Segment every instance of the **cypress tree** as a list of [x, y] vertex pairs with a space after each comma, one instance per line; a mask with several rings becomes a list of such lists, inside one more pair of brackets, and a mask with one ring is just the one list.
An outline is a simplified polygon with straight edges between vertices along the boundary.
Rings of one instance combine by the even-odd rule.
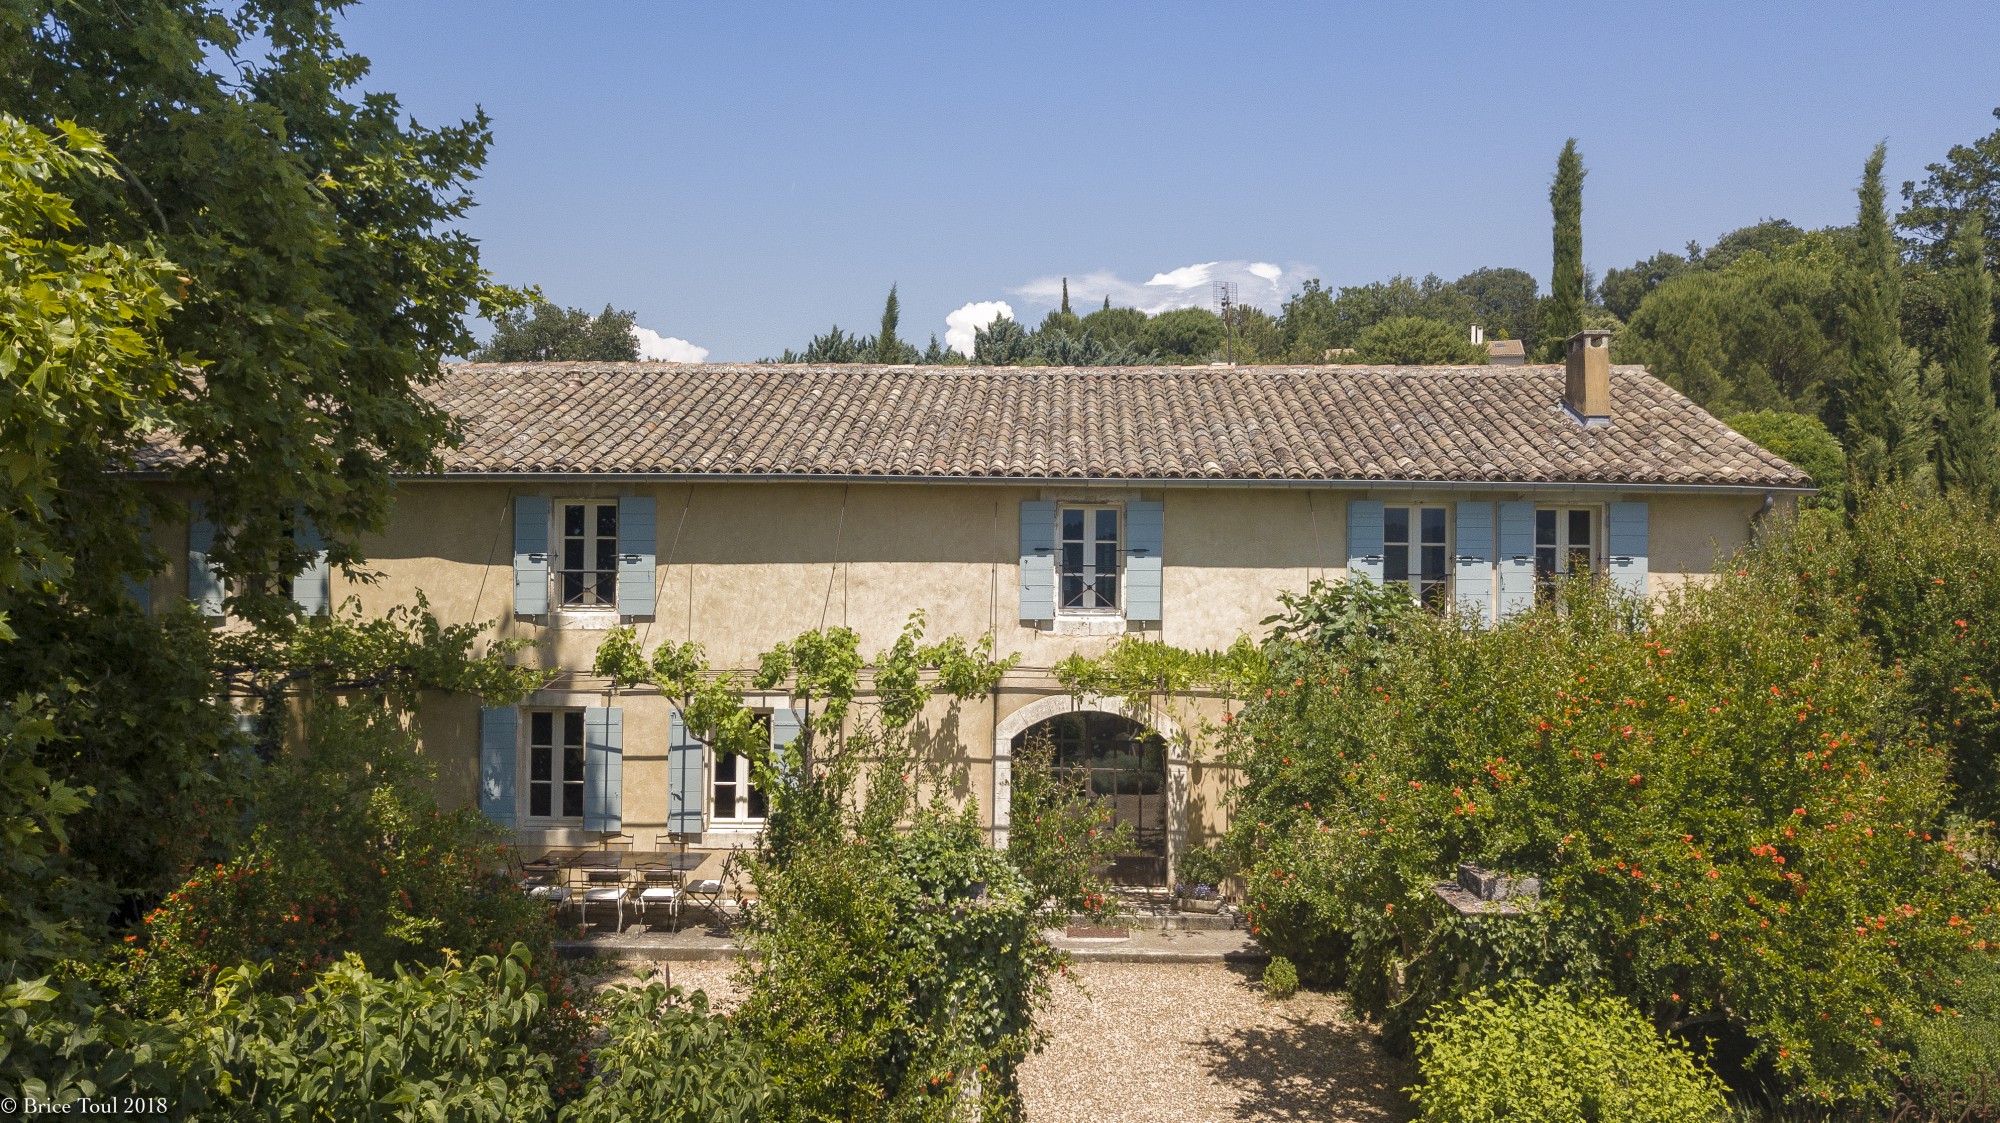
[[1103, 302], [1102, 310], [1107, 311], [1111, 310], [1111, 302], [1107, 293]]
[[1061, 306], [1060, 310], [1063, 315], [1068, 316], [1072, 315], [1072, 311], [1069, 296], [1069, 292], [1067, 284], [1067, 279], [1065, 276], [1062, 281], [1062, 293]]
[[1585, 288], [1581, 222], [1583, 181], [1586, 173], [1574, 138], [1568, 139], [1559, 157], [1556, 175], [1550, 190], [1553, 222], [1553, 254], [1550, 297], [1543, 303], [1538, 347], [1545, 361], [1561, 361], [1566, 340], [1582, 329]]
[[1841, 320], [1847, 346], [1848, 368], [1829, 400], [1829, 427], [1839, 435], [1850, 453], [1850, 476], [1859, 484], [1878, 482], [1893, 475], [1917, 478], [1927, 466], [1930, 434], [1928, 408], [1915, 355], [1900, 336], [1901, 289], [1900, 258], [1885, 209], [1882, 171], [1887, 147], [1879, 143], [1865, 164], [1859, 199], [1857, 250], [1842, 279]]
[[899, 304], [896, 284], [893, 284], [885, 304], [880, 331], [876, 339], [876, 349], [875, 362], [889, 364], [902, 362], [904, 347], [896, 335], [899, 319]]
[[1943, 355], [1943, 422], [1937, 459], [1940, 486], [1962, 491], [1984, 502], [1996, 497], [1996, 424], [1993, 385], [1992, 308], [1993, 286], [1984, 264], [1985, 244], [1980, 213], [1970, 210], [1961, 221], [1952, 241], [1949, 298]]

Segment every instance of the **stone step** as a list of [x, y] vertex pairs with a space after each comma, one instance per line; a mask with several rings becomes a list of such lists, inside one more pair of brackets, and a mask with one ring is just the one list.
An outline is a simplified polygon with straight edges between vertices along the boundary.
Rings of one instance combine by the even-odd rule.
[[1069, 923], [1083, 925], [1121, 926], [1136, 929], [1194, 931], [1227, 931], [1236, 927], [1236, 917], [1231, 914], [1176, 913], [1165, 909], [1137, 911], [1122, 913], [1109, 920], [1093, 921], [1080, 915], [1072, 916]]

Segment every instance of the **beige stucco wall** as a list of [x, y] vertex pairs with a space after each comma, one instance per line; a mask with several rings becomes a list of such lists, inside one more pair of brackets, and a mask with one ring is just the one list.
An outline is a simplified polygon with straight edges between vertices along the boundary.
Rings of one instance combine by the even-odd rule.
[[[837, 483], [555, 484], [419, 481], [402, 484], [387, 530], [360, 543], [373, 582], [335, 578], [335, 602], [354, 596], [369, 615], [424, 595], [441, 620], [497, 622], [496, 636], [531, 640], [530, 661], [560, 673], [533, 705], [620, 705], [625, 710], [625, 831], [644, 841], [666, 829], [667, 705], [650, 691], [626, 691], [612, 701], [608, 685], [587, 672], [609, 620], [601, 617], [517, 618], [512, 611], [513, 497], [526, 493], [565, 498], [651, 495], [657, 507], [657, 614], [636, 621], [645, 644], [698, 639], [717, 667], [750, 668], [761, 651], [823, 623], [857, 629], [865, 654], [888, 647], [913, 611], [925, 612], [930, 636], [995, 634], [999, 652], [1021, 659], [998, 696], [954, 706], [940, 699], [924, 719], [942, 788], [953, 799], [978, 798], [983, 821], [995, 822], [995, 733], [1019, 709], [1061, 693], [1047, 669], [1072, 652], [1102, 652], [1117, 637], [1058, 635], [1017, 620], [1019, 503], [1034, 498], [1121, 502], [1144, 498], [1164, 501], [1163, 622], [1147, 636], [1190, 648], [1224, 647], [1275, 610], [1277, 593], [1345, 574], [1347, 500], [1367, 497], [1411, 504], [1527, 498], [1546, 503], [1595, 505], [1628, 498], [1650, 502], [1650, 585], [1654, 592], [1712, 572], [1715, 558], [1745, 544], [1763, 495], [1624, 495], [1555, 489], [1475, 493], [1440, 489], [1241, 488]], [[425, 746], [438, 759], [440, 794], [450, 804], [471, 804], [477, 793], [478, 711], [471, 699], [435, 699], [420, 714]], [[1204, 842], [1224, 829], [1234, 776], [1196, 746], [1185, 759], [1185, 839]], [[153, 583], [156, 601], [185, 590], [185, 528], [162, 527], [157, 541], [171, 564]], [[1212, 700], [1181, 722], [1189, 735], [1221, 712]]]

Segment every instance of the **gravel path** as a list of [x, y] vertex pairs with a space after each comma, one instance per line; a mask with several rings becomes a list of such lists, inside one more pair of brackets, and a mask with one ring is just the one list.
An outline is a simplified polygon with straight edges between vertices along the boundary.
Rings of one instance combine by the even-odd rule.
[[[1208, 1123], [1212, 1121], [1403, 1121], [1411, 1115], [1401, 1087], [1410, 1083], [1406, 1068], [1377, 1049], [1372, 1031], [1348, 1018], [1339, 998], [1305, 991], [1283, 1003], [1264, 998], [1251, 970], [1220, 964], [1135, 964], [1096, 962], [1073, 966], [1071, 979], [1059, 979], [1046, 1023], [1054, 1035], [1042, 1053], [1028, 1058], [1022, 1076], [1029, 1123]], [[729, 979], [734, 963], [688, 962], [671, 964], [674, 985], [706, 990], [717, 1007], [732, 1007], [740, 996]]]
[[1248, 970], [1214, 963], [1172, 965], [1089, 963], [1072, 968], [1082, 987], [1060, 981], [1047, 1022], [1054, 1036], [1042, 1053], [1027, 1059], [1022, 1079], [1030, 1123], [1120, 1123], [1127, 1120], [1196, 1123], [1227, 1120], [1400, 1121], [1410, 1117], [1406, 1098], [1398, 1089], [1410, 1082], [1402, 1066], [1379, 1051], [1370, 1030], [1347, 1018], [1342, 1002], [1333, 996], [1303, 992], [1283, 1003], [1266, 999]]

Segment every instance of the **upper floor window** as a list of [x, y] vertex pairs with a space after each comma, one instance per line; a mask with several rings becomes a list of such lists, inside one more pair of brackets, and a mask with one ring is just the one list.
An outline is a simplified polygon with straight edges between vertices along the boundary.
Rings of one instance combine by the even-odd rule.
[[584, 815], [585, 715], [581, 710], [532, 710], [529, 715], [528, 764], [528, 816], [532, 818], [580, 818]]
[[618, 574], [618, 502], [614, 500], [562, 501], [557, 504], [556, 521], [559, 534], [557, 577], [560, 606], [567, 608], [615, 608]]
[[1593, 508], [1575, 507], [1537, 507], [1535, 513], [1535, 570], [1538, 599], [1547, 599], [1563, 578], [1573, 573], [1586, 573], [1595, 570], [1597, 555], [1596, 512]]
[[1121, 544], [1119, 507], [1109, 506], [1064, 505], [1057, 508], [1057, 610], [1069, 612], [1114, 612], [1119, 609]]
[[1384, 507], [1383, 560], [1383, 581], [1386, 586], [1407, 588], [1413, 599], [1430, 608], [1442, 610], [1450, 601], [1451, 562], [1447, 513], [1442, 506]]

